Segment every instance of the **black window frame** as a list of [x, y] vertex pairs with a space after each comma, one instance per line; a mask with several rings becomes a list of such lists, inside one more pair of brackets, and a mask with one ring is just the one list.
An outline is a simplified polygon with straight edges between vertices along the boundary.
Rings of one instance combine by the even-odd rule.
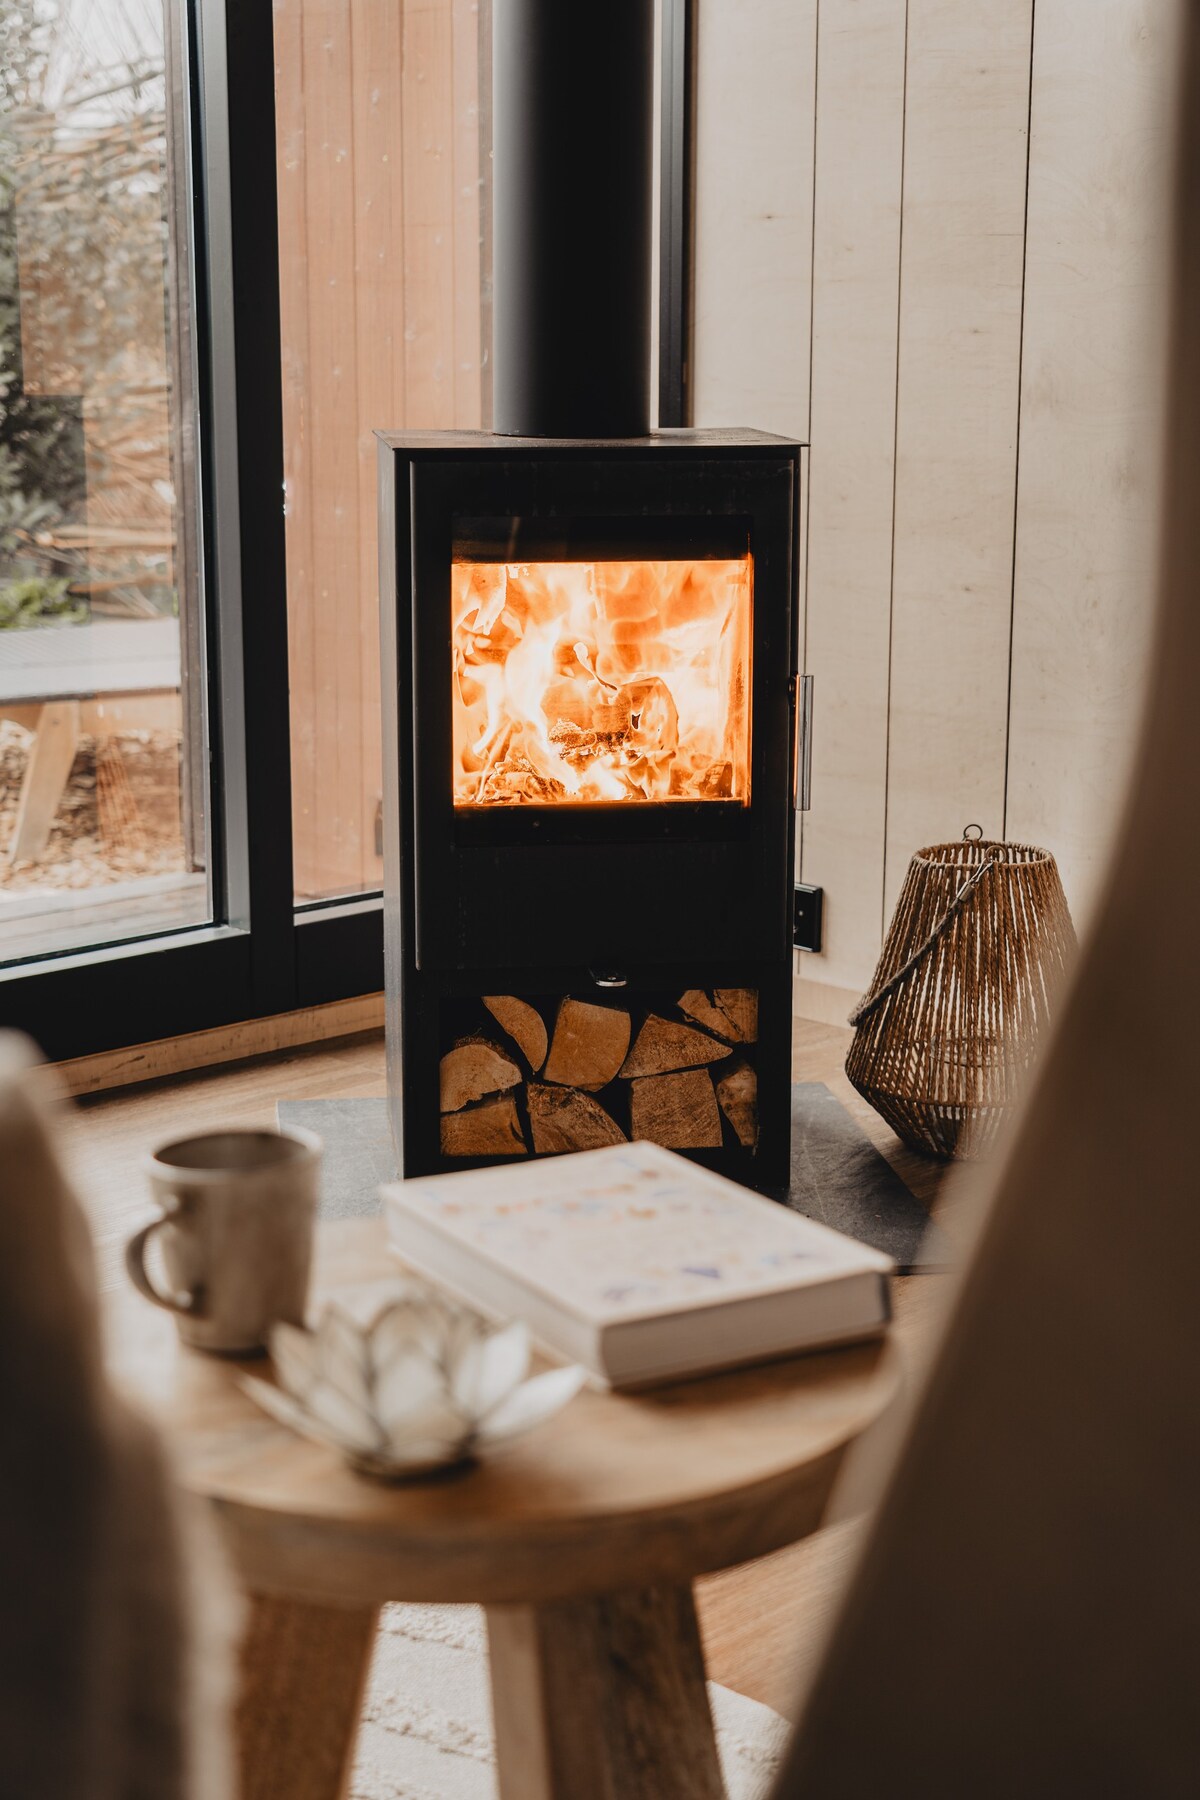
[[[378, 893], [300, 905], [294, 898], [277, 191], [272, 0], [181, 0], [191, 119], [192, 212], [195, 247], [195, 318], [210, 763], [209, 808], [213, 912], [222, 922], [0, 966], [0, 1024], [28, 1031], [51, 1061], [66, 1059], [261, 1018], [379, 991], [383, 985], [382, 901]], [[664, 425], [689, 424], [693, 72], [695, 0], [662, 0], [659, 418]]]

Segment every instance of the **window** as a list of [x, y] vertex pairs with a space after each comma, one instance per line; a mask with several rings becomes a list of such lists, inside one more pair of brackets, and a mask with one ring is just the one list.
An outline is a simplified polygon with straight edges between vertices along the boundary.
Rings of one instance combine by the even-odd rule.
[[[488, 425], [490, 0], [0, 0], [0, 1023], [29, 1030], [50, 1057], [74, 1056], [374, 991], [383, 985], [374, 429]], [[686, 360], [686, 0], [663, 0], [663, 307], [674, 320], [659, 371], [663, 418], [680, 423]]]
[[160, 0], [0, 0], [0, 962], [200, 923], [210, 918], [207, 767], [196, 489], [187, 152], [181, 70]]

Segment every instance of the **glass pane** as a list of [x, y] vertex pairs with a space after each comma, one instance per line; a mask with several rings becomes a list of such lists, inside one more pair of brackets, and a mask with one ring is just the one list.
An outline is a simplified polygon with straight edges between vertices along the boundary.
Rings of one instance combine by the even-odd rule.
[[616, 558], [522, 562], [455, 558], [451, 579], [454, 802], [458, 806], [750, 801], [750, 681], [752, 562], [749, 553], [732, 559]]
[[201, 630], [195, 524], [185, 121], [176, 41], [160, 0], [0, 0], [0, 962], [132, 937], [210, 919], [205, 828], [206, 801]]
[[478, 0], [275, 0], [275, 20], [295, 881], [300, 900], [378, 889], [382, 884], [380, 841], [381, 768], [374, 430], [478, 426], [485, 420], [485, 149], [481, 147], [480, 94], [486, 93], [487, 7]]

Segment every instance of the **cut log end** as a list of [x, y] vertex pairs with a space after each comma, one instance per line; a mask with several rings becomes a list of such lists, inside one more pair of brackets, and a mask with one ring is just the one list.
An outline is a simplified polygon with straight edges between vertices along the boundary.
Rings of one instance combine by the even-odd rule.
[[705, 1067], [666, 1074], [635, 1078], [631, 1085], [632, 1136], [636, 1139], [645, 1139], [670, 1148], [719, 1148], [722, 1142], [721, 1120], [711, 1076]]
[[543, 1073], [545, 1081], [595, 1092], [615, 1077], [628, 1051], [631, 1029], [630, 1015], [624, 1010], [600, 1006], [567, 998], [559, 1006], [549, 1053]]
[[709, 994], [703, 990], [686, 990], [676, 1003], [683, 1014], [709, 1031], [728, 1039], [731, 1035], [730, 1022], [726, 1015], [714, 1004]]
[[621, 1078], [632, 1079], [698, 1067], [728, 1057], [731, 1053], [728, 1045], [697, 1029], [650, 1014], [639, 1031], [633, 1047], [620, 1070]]
[[539, 1071], [546, 1058], [548, 1043], [546, 1027], [539, 1012], [529, 1003], [511, 995], [483, 995], [483, 1003], [514, 1042], [535, 1074]]
[[759, 1128], [757, 1097], [757, 1079], [755, 1070], [746, 1062], [737, 1062], [716, 1083], [717, 1100], [742, 1146], [752, 1149], [757, 1147]]
[[758, 994], [756, 990], [740, 989], [714, 989], [711, 995], [703, 990], [686, 990], [677, 1003], [680, 1010], [689, 1018], [725, 1039], [735, 1042], [748, 1043], [757, 1041], [758, 1023]]
[[598, 1148], [626, 1142], [626, 1135], [603, 1107], [588, 1095], [576, 1089], [530, 1083], [527, 1090], [529, 1116], [534, 1149], [537, 1154], [549, 1154]]
[[441, 1153], [446, 1157], [519, 1156], [527, 1154], [527, 1146], [513, 1097], [505, 1094], [468, 1109], [444, 1114], [440, 1122]]
[[488, 1096], [510, 1090], [521, 1081], [521, 1073], [516, 1064], [493, 1045], [482, 1039], [470, 1039], [458, 1045], [440, 1059], [440, 1105], [442, 1113], [453, 1113]]
[[758, 1036], [758, 991], [745, 989], [718, 989], [713, 992], [714, 1002], [729, 1019], [735, 1041], [745, 1043], [755, 1043]]

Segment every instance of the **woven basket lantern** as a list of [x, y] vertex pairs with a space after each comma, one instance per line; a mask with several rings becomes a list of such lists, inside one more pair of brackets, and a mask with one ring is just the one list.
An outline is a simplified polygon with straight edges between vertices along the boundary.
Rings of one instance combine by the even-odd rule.
[[857, 1029], [845, 1066], [851, 1082], [908, 1145], [941, 1158], [982, 1158], [990, 1152], [1000, 1128], [1020, 1095], [1075, 945], [1075, 934], [1054, 858], [1047, 851], [1025, 845], [977, 839], [922, 848], [912, 859], [870, 991], [849, 1019]]

